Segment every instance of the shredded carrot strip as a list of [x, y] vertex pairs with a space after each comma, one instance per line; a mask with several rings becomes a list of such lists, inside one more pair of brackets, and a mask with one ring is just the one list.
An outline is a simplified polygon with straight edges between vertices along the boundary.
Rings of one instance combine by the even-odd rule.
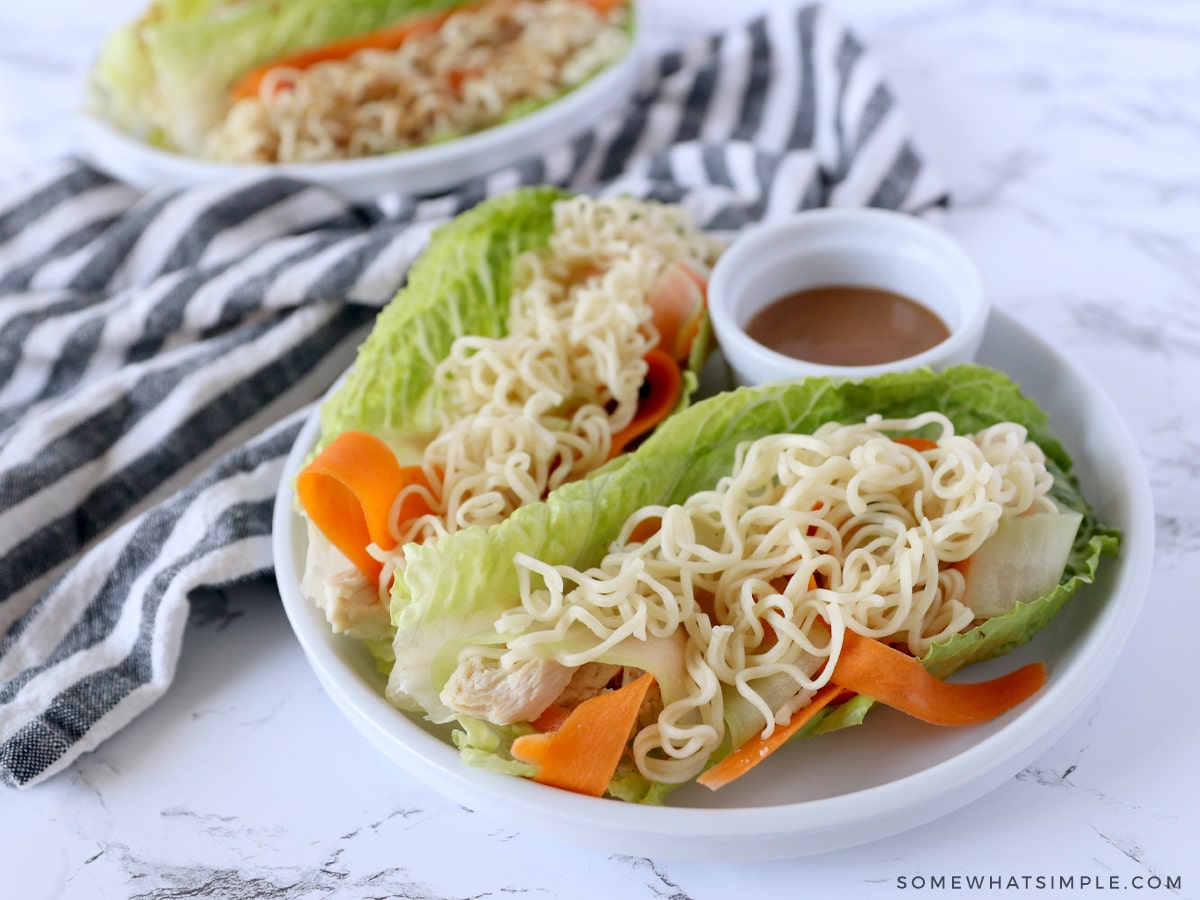
[[678, 361], [685, 361], [688, 357], [704, 316], [707, 281], [684, 263], [674, 262], [662, 272], [648, 296], [647, 301], [651, 309], [651, 321], [659, 335], [659, 347]]
[[844, 634], [842, 649], [831, 680], [847, 689], [865, 695], [932, 724], [951, 726], [977, 724], [1001, 715], [1027, 699], [1043, 686], [1047, 678], [1045, 664], [1033, 663], [989, 681], [976, 683], [951, 683], [937, 679], [915, 658], [902, 651], [848, 630]]
[[926, 438], [911, 436], [906, 437], [893, 438], [894, 442], [908, 446], [919, 452], [936, 449], [938, 446], [937, 442]]
[[748, 740], [739, 748], [698, 777], [697, 782], [715, 791], [743, 775], [776, 750], [812, 720], [814, 716], [832, 702], [843, 690], [837, 685], [827, 684], [814, 694], [809, 704], [796, 711], [785, 725], [777, 726], [768, 737], [757, 736]]
[[570, 710], [553, 702], [535, 719], [531, 721], [530, 725], [540, 732], [553, 732], [559, 729], [569, 716]]
[[591, 7], [598, 13], [602, 15], [606, 15], [615, 9], [624, 6], [629, 0], [582, 0], [586, 5]]
[[[416, 35], [436, 32], [450, 15], [453, 9], [411, 18], [377, 30], [352, 36], [296, 51], [247, 71], [230, 90], [231, 102], [257, 96], [268, 73], [276, 69], [290, 69], [303, 70], [321, 62], [344, 59], [364, 49], [397, 50], [405, 41]], [[286, 82], [280, 81], [278, 87], [287, 87]]]
[[656, 534], [661, 529], [662, 523], [662, 517], [655, 517], [645, 519], [638, 523], [632, 530], [628, 536], [628, 543], [644, 543]]
[[538, 766], [534, 780], [540, 783], [596, 797], [602, 796], [612, 779], [629, 739], [647, 691], [655, 678], [648, 672], [621, 688], [589, 698], [575, 708], [556, 731], [521, 736], [514, 740], [511, 750], [515, 759]]
[[950, 683], [934, 678], [916, 658], [883, 643], [845, 630], [842, 647], [829, 684], [817, 691], [809, 705], [798, 710], [785, 726], [776, 728], [767, 739], [757, 735], [699, 777], [698, 782], [714, 790], [742, 776], [777, 749], [841, 693], [862, 694], [932, 724], [950, 726], [978, 724], [1001, 715], [1030, 697], [1046, 682], [1046, 669], [1042, 663], [1031, 664], [989, 681], [977, 683]]
[[[397, 495], [406, 485], [417, 484], [429, 488], [421, 466], [400, 466], [390, 448], [379, 438], [363, 431], [349, 431], [338, 436], [298, 474], [295, 489], [302, 505], [315, 526], [372, 581], [378, 582], [383, 565], [366, 551], [372, 542], [387, 551], [397, 544], [392, 529], [392, 507]], [[414, 493], [404, 499], [397, 523], [431, 512], [424, 498]]]
[[[249, 70], [232, 87], [229, 94], [231, 102], [257, 96], [268, 73], [277, 69], [303, 70], [321, 62], [345, 59], [362, 50], [396, 50], [411, 37], [437, 32], [452, 13], [478, 9], [491, 3], [509, 2], [507, 0], [485, 0], [481, 2], [463, 4], [451, 9], [416, 16], [373, 31], [350, 36], [290, 53]], [[624, 5], [629, 0], [581, 0], [601, 15], [607, 15], [611, 10]], [[285, 79], [276, 82], [277, 89], [289, 87]], [[452, 73], [452, 83], [458, 74]]]
[[683, 380], [679, 365], [666, 353], [656, 348], [649, 351], [645, 358], [648, 368], [642, 390], [643, 394], [635, 417], [625, 428], [613, 434], [610, 458], [620, 455], [631, 442], [651, 430], [665, 418], [675, 406], [682, 391]]
[[485, 74], [484, 70], [478, 67], [473, 67], [469, 68], [456, 68], [451, 70], [448, 74], [448, 79], [452, 90], [456, 93], [461, 93], [464, 84], [470, 80], [480, 78]]

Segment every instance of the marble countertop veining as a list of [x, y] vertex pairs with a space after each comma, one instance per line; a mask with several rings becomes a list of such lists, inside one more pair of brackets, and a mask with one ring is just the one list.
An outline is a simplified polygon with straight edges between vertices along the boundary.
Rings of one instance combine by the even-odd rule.
[[[1151, 896], [1200, 897], [1200, 866], [1193, 846], [1200, 826], [1195, 777], [1200, 719], [1188, 685], [1200, 619], [1194, 579], [1200, 561], [1200, 164], [1200, 6], [1187, 0], [830, 0], [829, 5], [869, 44], [907, 110], [916, 140], [952, 188], [955, 203], [942, 222], [978, 259], [994, 302], [1059, 346], [1106, 391], [1134, 435], [1148, 467], [1156, 512], [1157, 545], [1149, 596], [1115, 673], [1082, 717], [1028, 768], [966, 808], [893, 838], [821, 856], [764, 863], [676, 862], [605, 855], [549, 841], [465, 809], [398, 772], [343, 719], [316, 682], [268, 585], [196, 598], [174, 684], [162, 701], [64, 773], [39, 787], [0, 796], [0, 896], [19, 898], [340, 897], [611, 897], [715, 900], [757, 891], [778, 896], [896, 897], [914, 893], [983, 896], [1081, 896], [1112, 883]], [[0, 8], [0, 178], [10, 179], [72, 150], [69, 113], [80, 104], [80, 83], [98, 40], [141, 8], [140, 1], [45, 0]], [[665, 36], [689, 33], [746, 17], [769, 2], [645, 0], [650, 21]], [[956, 875], [1003, 879], [997, 888], [937, 887], [917, 877]], [[1037, 876], [1074, 876], [1071, 890], [1037, 890]]]

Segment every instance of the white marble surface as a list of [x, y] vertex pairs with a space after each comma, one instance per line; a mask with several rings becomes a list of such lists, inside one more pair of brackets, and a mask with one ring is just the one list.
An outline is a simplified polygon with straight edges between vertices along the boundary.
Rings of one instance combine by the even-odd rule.
[[[878, 897], [930, 894], [1025, 896], [1024, 890], [919, 889], [915, 876], [1075, 876], [1074, 890], [1027, 892], [1031, 896], [1075, 896], [1116, 887], [1154, 896], [1200, 897], [1200, 866], [1193, 846], [1200, 827], [1195, 775], [1200, 723], [1191, 685], [1200, 615], [1194, 578], [1200, 567], [1200, 427], [1196, 418], [1200, 354], [1200, 3], [1100, 0], [831, 0], [830, 4], [870, 44], [908, 110], [918, 142], [952, 186], [956, 203], [944, 222], [980, 261], [996, 306], [1022, 317], [1061, 346], [1107, 391], [1134, 433], [1150, 470], [1159, 541], [1149, 597], [1113, 676], [1081, 719], [1029, 768], [971, 806], [897, 837], [833, 854], [771, 863], [669, 862], [610, 856], [541, 839], [457, 806], [395, 770], [348, 725], [319, 688], [269, 589], [196, 601], [175, 683], [161, 702], [101, 748], [43, 786], [0, 796], [0, 895], [24, 898], [175, 897], [535, 897], [722, 898], [742, 895]], [[0, 10], [0, 178], [11, 179], [71, 149], [68, 121], [91, 52], [104, 33], [139, 9], [137, 0], [94, 4], [81, 0], [5, 1]], [[766, 2], [648, 0], [651, 14], [667, 33], [703, 28], [748, 15]]]

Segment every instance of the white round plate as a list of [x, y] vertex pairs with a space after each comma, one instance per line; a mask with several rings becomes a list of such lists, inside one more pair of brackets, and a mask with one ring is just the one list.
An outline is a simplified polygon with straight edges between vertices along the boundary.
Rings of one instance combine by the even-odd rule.
[[353, 203], [365, 203], [391, 192], [431, 194], [490, 173], [562, 143], [628, 101], [640, 77], [640, 63], [645, 53], [646, 31], [637, 20], [629, 50], [624, 57], [577, 88], [539, 110], [491, 128], [439, 144], [359, 159], [287, 164], [241, 164], [216, 162], [152, 147], [94, 116], [81, 116], [78, 123], [84, 151], [95, 165], [117, 178], [136, 187], [187, 187], [258, 174], [282, 175], [327, 187]]
[[857, 845], [914, 828], [972, 802], [1025, 768], [1078, 718], [1110, 672], [1135, 621], [1148, 584], [1153, 552], [1153, 512], [1148, 480], [1136, 447], [1114, 407], [1098, 388], [1068, 360], [1003, 313], [993, 311], [978, 361], [1011, 374], [1050, 414], [1052, 428], [1072, 457], [1085, 495], [1104, 521], [1124, 531], [1120, 556], [1104, 558], [1096, 584], [1082, 588], [1043, 632], [1008, 656], [971, 667], [969, 680], [978, 680], [1038, 659], [1048, 664], [1049, 680], [1041, 692], [1019, 709], [982, 726], [957, 729], [937, 729], [886, 708], [873, 709], [865, 725], [786, 745], [750, 775], [714, 793], [693, 783], [669, 795], [666, 807], [650, 807], [582, 796], [467, 766], [434, 729], [390, 706], [383, 697], [383, 682], [364, 647], [331, 633], [322, 613], [299, 591], [306, 541], [303, 522], [294, 512], [291, 482], [319, 435], [316, 413], [307, 421], [288, 460], [276, 502], [273, 539], [278, 584], [288, 618], [316, 674], [339, 709], [373, 743], [406, 772], [462, 804], [513, 826], [572, 841], [600, 852], [668, 858], [743, 859], [798, 857]]

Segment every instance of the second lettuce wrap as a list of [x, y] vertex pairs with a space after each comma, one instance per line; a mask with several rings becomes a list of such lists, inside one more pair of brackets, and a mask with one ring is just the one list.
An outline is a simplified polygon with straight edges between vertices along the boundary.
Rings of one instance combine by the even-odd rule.
[[239, 74], [252, 67], [298, 49], [379, 28], [402, 18], [459, 6], [464, 0], [311, 0], [250, 0], [244, 3], [227, 0], [157, 0], [135, 21], [114, 32], [103, 45], [90, 79], [93, 104], [100, 114], [127, 133], [150, 143], [195, 154], [208, 130], [219, 120], [228, 103], [227, 93]]
[[[1092, 580], [1102, 554], [1115, 552], [1120, 536], [1099, 522], [1079, 491], [1069, 458], [1050, 430], [1046, 414], [1004, 374], [976, 365], [962, 365], [937, 374], [927, 371], [889, 375], [857, 383], [821, 379], [738, 390], [702, 401], [663, 424], [636, 452], [582, 481], [559, 488], [545, 502], [525, 508], [488, 533], [467, 529], [431, 547], [411, 548], [404, 580], [411, 599], [396, 615], [398, 662], [388, 689], [395, 702], [415, 701], [435, 722], [454, 719], [437, 698], [459, 648], [496, 639], [489, 629], [500, 613], [518, 603], [518, 574], [512, 558], [518, 551], [553, 565], [563, 564], [583, 569], [598, 563], [630, 514], [647, 505], [678, 503], [697, 491], [709, 489], [731, 469], [738, 445], [773, 433], [807, 433], [828, 422], [856, 422], [876, 413], [888, 418], [912, 417], [928, 411], [945, 413], [959, 433], [975, 432], [1001, 421], [1018, 422], [1044, 451], [1055, 479], [1052, 497], [1061, 507], [1079, 511], [1084, 517], [1059, 588], [934, 647], [922, 660], [930, 671], [942, 678], [969, 664], [1006, 653], [1038, 632], [1079, 586]], [[506, 753], [516, 731], [465, 723], [458, 740], [468, 761], [519, 774], [531, 773]], [[627, 773], [610, 785], [610, 793], [632, 800], [657, 803], [670, 788]], [[807, 732], [857, 725], [872, 702], [858, 697], [816, 720]], [[666, 662], [655, 674], [662, 681], [673, 677]], [[654, 671], [656, 661], [649, 651], [641, 666]]]

